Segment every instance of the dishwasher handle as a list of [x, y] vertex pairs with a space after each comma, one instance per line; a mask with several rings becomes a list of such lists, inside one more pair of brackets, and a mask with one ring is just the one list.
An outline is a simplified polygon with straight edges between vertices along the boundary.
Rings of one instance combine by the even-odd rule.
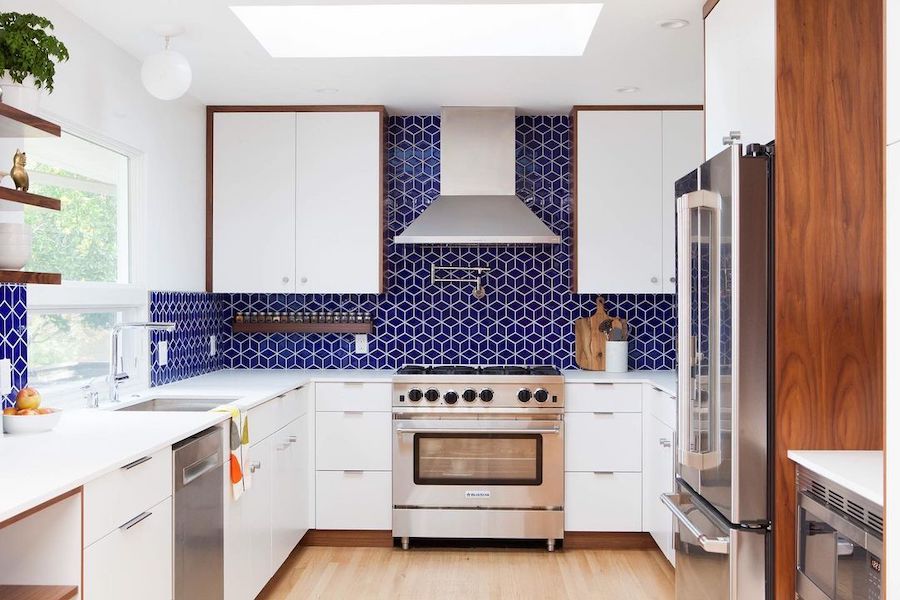
[[182, 469], [182, 486], [187, 486], [193, 481], [201, 477], [207, 473], [218, 468], [221, 462], [219, 454], [212, 454]]

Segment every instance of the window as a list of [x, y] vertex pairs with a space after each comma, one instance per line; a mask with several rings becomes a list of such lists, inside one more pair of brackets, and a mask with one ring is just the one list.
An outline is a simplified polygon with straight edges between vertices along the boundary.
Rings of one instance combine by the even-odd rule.
[[[104, 396], [106, 388], [104, 380], [109, 367], [109, 333], [115, 323], [146, 318], [147, 291], [141, 285], [133, 260], [139, 229], [135, 227], [141, 155], [133, 150], [116, 143], [103, 140], [64, 125], [66, 132], [59, 138], [42, 138], [25, 140], [31, 192], [61, 199], [62, 210], [58, 212], [26, 206], [23, 218], [33, 231], [33, 253], [26, 270], [62, 273], [63, 284], [59, 286], [30, 286], [28, 294], [28, 346], [29, 384], [39, 388], [53, 406], [75, 406], [81, 399], [80, 388], [90, 382]], [[148, 344], [146, 336], [126, 336], [123, 342], [122, 364], [132, 378], [130, 385], [120, 386], [125, 390], [147, 385]]]

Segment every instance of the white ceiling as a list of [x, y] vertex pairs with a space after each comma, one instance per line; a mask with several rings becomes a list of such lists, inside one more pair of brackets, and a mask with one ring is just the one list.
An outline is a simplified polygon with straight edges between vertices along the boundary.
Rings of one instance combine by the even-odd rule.
[[[192, 65], [194, 78], [190, 93], [204, 104], [385, 104], [392, 114], [437, 113], [441, 105], [505, 105], [518, 107], [520, 113], [565, 113], [575, 104], [700, 104], [703, 100], [703, 53], [701, 0], [606, 0], [583, 57], [417, 58], [271, 58], [228, 7], [234, 5], [298, 4], [283, 0], [58, 0], [58, 2], [139, 60], [162, 47], [159, 28], [174, 25], [185, 28], [185, 33], [174, 39], [171, 47], [183, 53]], [[676, 18], [691, 21], [687, 28], [671, 30], [658, 27], [657, 21]], [[635, 85], [641, 91], [625, 95], [615, 89]], [[338, 0], [346, 4], [373, 4], [372, 0]], [[383, 0], [395, 4], [401, 0]]]

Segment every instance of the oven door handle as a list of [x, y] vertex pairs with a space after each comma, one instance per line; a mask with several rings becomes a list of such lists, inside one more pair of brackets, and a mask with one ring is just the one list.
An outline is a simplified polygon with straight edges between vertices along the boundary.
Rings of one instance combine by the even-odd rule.
[[433, 433], [458, 434], [560, 434], [560, 427], [540, 428], [519, 428], [515, 429], [511, 428], [425, 428], [403, 427], [395, 427], [395, 433], [400, 434]]

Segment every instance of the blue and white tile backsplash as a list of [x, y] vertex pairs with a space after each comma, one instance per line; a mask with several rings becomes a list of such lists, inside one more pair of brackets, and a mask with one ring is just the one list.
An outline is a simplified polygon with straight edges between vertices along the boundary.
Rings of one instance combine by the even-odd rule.
[[12, 368], [12, 392], [0, 399], [0, 405], [4, 408], [13, 404], [17, 393], [27, 383], [27, 342], [26, 285], [0, 284], [0, 359], [7, 358], [11, 360]]
[[[389, 118], [386, 226], [387, 278], [386, 293], [379, 295], [203, 294], [153, 294], [150, 313], [155, 319], [171, 313], [197, 322], [182, 326], [185, 343], [170, 346], [170, 365], [161, 369], [154, 365], [154, 384], [221, 368], [394, 368], [405, 363], [497, 363], [552, 364], [562, 368], [575, 368], [573, 320], [594, 312], [595, 296], [570, 293], [572, 242], [569, 184], [569, 118], [560, 116], [517, 117], [517, 193], [564, 242], [558, 246], [455, 247], [394, 245], [391, 241], [440, 193], [439, 116], [407, 116]], [[633, 333], [629, 359], [631, 369], [673, 369], [675, 364], [675, 296], [615, 294], [606, 297], [608, 313], [628, 318]], [[236, 311], [293, 311], [310, 310], [366, 310], [374, 315], [375, 329], [367, 354], [353, 355], [353, 336], [332, 334], [232, 334], [229, 321]], [[430, 285], [430, 265], [434, 263], [489, 266], [486, 299], [474, 299], [469, 285]], [[221, 358], [208, 358], [208, 337], [216, 312]], [[173, 303], [185, 308], [166, 312]]]
[[[217, 345], [221, 338], [220, 300], [216, 295], [204, 293], [151, 292], [149, 305], [150, 321], [176, 322], [175, 332], [151, 332], [150, 350], [151, 354], [151, 385], [155, 386], [222, 369], [224, 364], [221, 352], [210, 357], [210, 336], [217, 335]], [[168, 340], [168, 360], [165, 366], [159, 366], [159, 340]]]

